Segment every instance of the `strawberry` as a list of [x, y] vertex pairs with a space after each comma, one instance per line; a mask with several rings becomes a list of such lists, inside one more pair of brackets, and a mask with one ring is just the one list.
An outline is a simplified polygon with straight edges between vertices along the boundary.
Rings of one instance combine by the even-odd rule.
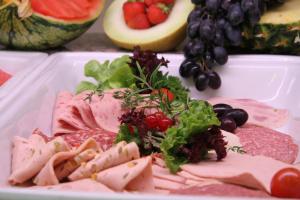
[[146, 14], [140, 13], [141, 14], [137, 14], [135, 17], [128, 21], [127, 25], [131, 28], [134, 29], [145, 29], [150, 28], [151, 25], [148, 19]]
[[166, 4], [159, 3], [157, 4], [152, 4], [148, 9], [147, 15], [150, 22], [154, 25], [159, 24], [163, 22], [168, 18], [168, 13], [169, 15], [170, 8], [165, 5]]
[[168, 5], [174, 4], [174, 1], [176, 0], [164, 0], [164, 3]]
[[162, 3], [169, 5], [174, 4], [174, 1], [176, 0], [144, 0], [145, 4], [149, 7], [153, 4]]
[[145, 3], [141, 2], [131, 1], [133, 0], [129, 0], [123, 4], [123, 13], [125, 20], [126, 24], [127, 23], [132, 19], [134, 18], [139, 14], [145, 14], [146, 12], [146, 7]]

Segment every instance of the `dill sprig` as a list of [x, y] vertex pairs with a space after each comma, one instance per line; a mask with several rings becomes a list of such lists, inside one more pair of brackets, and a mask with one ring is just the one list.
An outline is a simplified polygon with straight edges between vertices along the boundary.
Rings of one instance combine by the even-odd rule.
[[232, 146], [228, 148], [228, 151], [231, 151], [242, 154], [248, 153], [242, 148], [244, 147], [238, 146]]

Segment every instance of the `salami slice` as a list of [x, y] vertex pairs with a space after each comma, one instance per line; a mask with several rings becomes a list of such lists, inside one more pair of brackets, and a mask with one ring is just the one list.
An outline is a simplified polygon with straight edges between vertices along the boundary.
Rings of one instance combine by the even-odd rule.
[[97, 128], [99, 129], [80, 130], [77, 131], [73, 133], [62, 135], [62, 136], [66, 142], [70, 145], [74, 147], [78, 147], [82, 144], [88, 139], [91, 138], [95, 139], [98, 143], [99, 145], [104, 151], [108, 149], [112, 146], [114, 142], [116, 137], [116, 133], [110, 132], [103, 129]]
[[269, 157], [288, 163], [294, 163], [297, 157], [298, 151], [298, 145], [294, 143], [292, 138], [288, 135], [282, 133], [268, 128], [252, 124], [247, 124], [242, 127], [236, 129], [235, 133], [239, 138], [244, 150], [249, 154], [254, 155], [263, 155]]
[[207, 100], [213, 105], [223, 103], [228, 104], [235, 108], [240, 108], [246, 110], [249, 115], [249, 117], [248, 122], [271, 128], [279, 128], [285, 125], [289, 117], [289, 113], [288, 110], [282, 109], [277, 109], [263, 103], [250, 99], [233, 99], [221, 97], [217, 97]]
[[207, 195], [215, 196], [236, 197], [262, 197], [266, 198], [270, 197], [267, 193], [259, 190], [256, 190], [236, 185], [228, 184], [211, 184], [213, 185], [200, 186], [196, 186], [188, 188], [176, 190], [173, 190], [169, 193], [173, 194], [186, 195]]

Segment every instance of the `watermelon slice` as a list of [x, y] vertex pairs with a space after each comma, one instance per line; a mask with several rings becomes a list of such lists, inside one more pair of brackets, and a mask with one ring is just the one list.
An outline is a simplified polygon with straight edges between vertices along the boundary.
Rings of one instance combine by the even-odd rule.
[[78, 37], [86, 31], [95, 21], [100, 15], [106, 0], [35, 0], [21, 1], [20, 5], [14, 3], [19, 1], [5, 0], [0, 0], [0, 44], [11, 48], [31, 50], [38, 50], [51, 49], [65, 44]]
[[0, 69], [0, 86], [1, 86], [13, 76], [8, 73]]

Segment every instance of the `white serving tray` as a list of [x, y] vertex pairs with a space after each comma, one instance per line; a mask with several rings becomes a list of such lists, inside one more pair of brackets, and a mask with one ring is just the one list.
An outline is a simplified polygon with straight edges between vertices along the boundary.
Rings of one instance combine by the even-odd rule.
[[4, 51], [0, 51], [0, 69], [1, 69], [7, 72], [13, 76], [13, 77], [0, 87], [0, 102], [17, 89], [19, 85], [24, 84], [24, 82], [29, 75], [48, 57], [48, 54], [44, 53], [28, 52], [18, 52]]
[[[13, 136], [17, 135], [28, 137], [35, 128], [39, 128], [46, 133], [50, 134], [51, 130], [50, 128], [53, 108], [57, 92], [64, 90], [75, 91], [75, 87], [81, 80], [86, 79], [83, 74], [83, 68], [85, 63], [92, 59], [96, 59], [100, 61], [111, 60], [124, 54], [122, 53], [59, 53], [50, 56], [40, 67], [39, 72], [33, 73], [28, 78], [27, 85], [19, 85], [17, 90], [7, 99], [5, 105], [7, 108], [0, 116], [0, 156], [3, 162], [0, 162], [0, 185], [4, 186], [0, 191], [0, 199], [29, 199], [33, 200], [42, 199], [83, 199], [87, 200], [92, 199], [161, 199], [209, 199], [206, 197], [179, 197], [144, 195], [127, 195], [122, 194], [108, 195], [99, 194], [95, 193], [91, 194], [63, 192], [37, 191], [29, 191], [25, 189], [15, 189], [5, 187], [7, 178], [10, 172], [11, 140]], [[223, 81], [221, 89], [217, 90], [210, 90], [200, 93], [196, 91], [191, 80], [183, 80], [183, 83], [191, 89], [191, 97], [205, 99], [215, 96], [225, 96], [235, 98], [250, 98], [265, 102], [275, 107], [289, 109], [293, 120], [285, 127], [281, 129], [293, 137], [299, 146], [300, 144], [300, 134], [298, 134], [300, 129], [300, 93], [298, 92], [300, 85], [300, 57], [286, 56], [254, 56], [231, 56], [227, 65], [218, 69]], [[176, 55], [164, 54], [163, 56], [170, 61], [168, 70], [170, 74], [178, 76], [178, 68], [183, 59], [182, 55]], [[210, 199], [222, 199], [218, 197]]]

